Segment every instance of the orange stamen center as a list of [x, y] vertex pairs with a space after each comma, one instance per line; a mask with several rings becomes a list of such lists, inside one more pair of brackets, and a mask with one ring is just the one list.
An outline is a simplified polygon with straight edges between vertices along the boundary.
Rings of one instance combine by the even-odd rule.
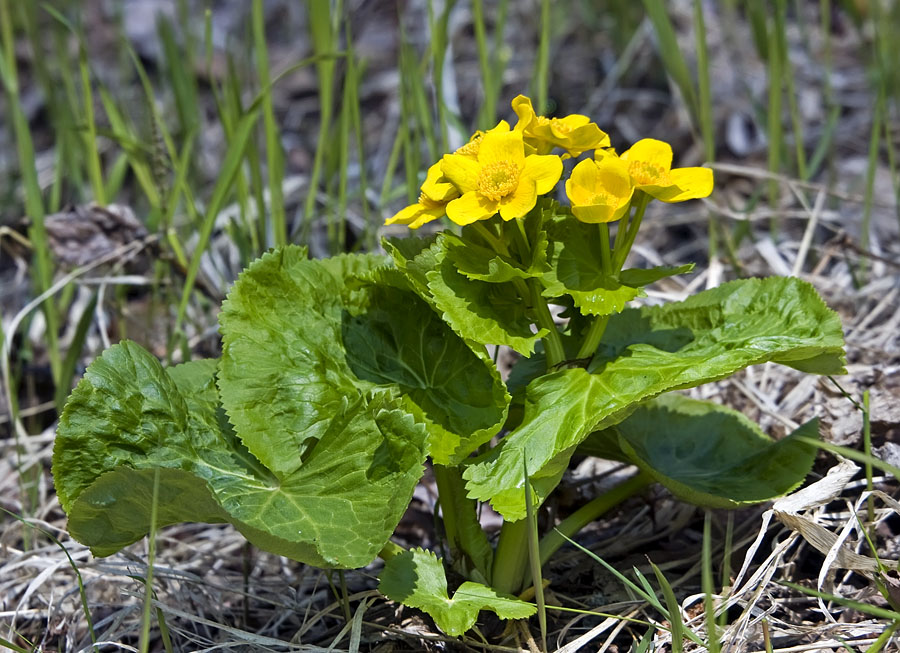
[[663, 186], [670, 185], [670, 180], [668, 171], [645, 161], [629, 161], [628, 166], [629, 174], [636, 183], [642, 185], [658, 185]]
[[422, 206], [425, 210], [438, 208], [444, 206], [445, 203], [433, 200], [427, 196], [423, 191], [419, 196], [418, 200], [418, 204]]
[[476, 157], [479, 153], [481, 140], [484, 134], [482, 131], [477, 131], [472, 137], [469, 142], [457, 149], [455, 153], [460, 155]]
[[508, 160], [502, 160], [484, 165], [479, 172], [477, 183], [477, 191], [492, 201], [497, 201], [515, 191], [518, 185], [520, 172], [519, 168], [515, 163]]
[[562, 134], [567, 134], [571, 131], [571, 127], [566, 123], [554, 117], [550, 122], [552, 128], [556, 131]]

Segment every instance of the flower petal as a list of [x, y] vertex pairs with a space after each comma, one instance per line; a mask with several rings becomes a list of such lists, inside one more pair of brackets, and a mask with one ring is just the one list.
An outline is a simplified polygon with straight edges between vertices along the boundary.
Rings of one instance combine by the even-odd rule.
[[577, 129], [590, 124], [590, 117], [579, 114], [571, 114], [562, 118], [557, 118], [551, 119], [549, 126], [551, 134], [558, 139], [565, 140], [569, 138], [571, 133]]
[[446, 214], [456, 224], [464, 226], [480, 220], [489, 218], [497, 212], [499, 202], [493, 201], [474, 191], [464, 193], [461, 197], [451, 201], [446, 208]]
[[477, 186], [478, 174], [480, 167], [476, 160], [463, 155], [449, 154], [445, 154], [440, 162], [442, 174], [453, 183], [458, 188], [461, 193], [466, 193], [474, 190]]
[[588, 123], [570, 132], [565, 140], [561, 142], [561, 145], [566, 148], [569, 154], [574, 157], [587, 150], [595, 149], [604, 147], [610, 145], [610, 137], [604, 132], [594, 123]]
[[536, 185], [537, 194], [542, 195], [551, 191], [562, 176], [563, 166], [560, 157], [555, 155], [532, 155], [525, 157], [523, 169], [520, 178], [520, 185], [527, 179], [533, 181]]
[[409, 224], [409, 229], [417, 229], [423, 225], [439, 218], [446, 214], [446, 207], [442, 206], [428, 209], [428, 208], [423, 209], [419, 216], [416, 220]]
[[573, 206], [572, 211], [576, 218], [583, 222], [593, 224], [611, 222], [619, 219], [624, 212], [624, 206], [618, 216], [615, 215], [616, 211], [612, 206], [604, 204], [596, 204], [590, 205]]
[[427, 209], [420, 204], [416, 203], [408, 206], [403, 209], [390, 218], [385, 221], [385, 225], [399, 224], [404, 225], [408, 225], [414, 222], [419, 218], [421, 213]]
[[673, 155], [671, 146], [667, 143], [659, 140], [646, 138], [638, 141], [631, 148], [621, 155], [622, 159], [628, 161], [638, 161], [648, 163], [663, 171], [669, 171], [671, 168]]
[[533, 107], [531, 99], [521, 94], [512, 100], [511, 105], [513, 110], [518, 117], [518, 121], [514, 129], [521, 132], [528, 127], [536, 118], [536, 114]]
[[534, 180], [526, 178], [520, 178], [519, 184], [515, 192], [501, 199], [499, 208], [501, 217], [507, 221], [525, 216], [536, 204], [538, 193]]
[[421, 191], [430, 201], [444, 203], [459, 196], [459, 192], [454, 185], [445, 180], [441, 168], [441, 161], [431, 166], [428, 170], [426, 178], [421, 187]]
[[570, 200], [573, 206], [578, 205], [588, 205], [592, 203], [592, 199], [597, 193], [597, 189], [600, 183], [600, 177], [598, 169], [598, 165], [589, 159], [585, 159], [577, 164], [572, 171], [569, 178], [566, 182], [566, 193]]
[[713, 187], [713, 174], [711, 169], [700, 167], [688, 167], [673, 169], [669, 174], [672, 185], [664, 189], [658, 190], [656, 194], [647, 190], [647, 192], [662, 201], [671, 203], [707, 197], [711, 194]]
[[630, 199], [634, 189], [628, 169], [627, 164], [619, 158], [610, 156], [596, 164], [599, 183], [603, 190], [608, 194], [621, 200], [624, 198]]
[[515, 131], [511, 132], [489, 132], [485, 134], [481, 141], [478, 154], [478, 162], [479, 166], [501, 161], [511, 162], [521, 167], [525, 157], [524, 152], [524, 144], [521, 132]]

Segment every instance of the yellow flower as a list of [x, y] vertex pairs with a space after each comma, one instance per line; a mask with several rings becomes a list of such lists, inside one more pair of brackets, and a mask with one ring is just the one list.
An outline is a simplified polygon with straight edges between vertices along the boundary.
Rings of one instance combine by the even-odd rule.
[[[709, 196], [713, 188], [713, 175], [711, 169], [700, 167], [672, 168], [673, 153], [670, 144], [654, 139], [642, 139], [621, 155], [621, 160], [626, 162], [635, 187], [657, 199], [669, 203], [701, 198]], [[616, 155], [597, 150], [594, 157], [599, 161]]]
[[536, 115], [531, 100], [521, 94], [512, 100], [512, 107], [519, 119], [515, 129], [524, 132], [526, 143], [533, 146], [538, 154], [548, 154], [555, 146], [565, 149], [570, 156], [575, 157], [588, 150], [610, 145], [609, 136], [586, 116], [578, 114], [572, 114], [562, 118], [550, 118]]
[[587, 158], [576, 165], [566, 183], [566, 193], [571, 202], [573, 214], [580, 220], [587, 223], [604, 223], [619, 220], [627, 210], [634, 191], [627, 164], [617, 157], [609, 156], [597, 162]]
[[475, 132], [466, 144], [456, 149], [454, 153], [467, 156], [473, 159], [477, 159], [481, 141], [486, 133], [504, 133], [510, 131], [509, 123], [502, 119], [495, 127], [486, 132], [481, 130]]
[[453, 185], [442, 178], [441, 162], [437, 162], [428, 169], [417, 203], [406, 207], [385, 222], [385, 225], [397, 224], [408, 225], [410, 229], [416, 229], [427, 223], [445, 215], [447, 204], [452, 200], [459, 197], [459, 192]]
[[506, 132], [494, 131], [487, 133], [481, 138], [476, 158], [458, 153], [444, 155], [441, 166], [444, 176], [453, 183], [462, 195], [447, 205], [447, 216], [458, 225], [465, 225], [491, 217], [499, 211], [502, 218], [508, 220], [523, 217], [536, 205], [537, 197], [551, 191], [562, 175], [562, 163], [560, 157], [553, 155], [526, 155], [522, 132], [516, 131]]

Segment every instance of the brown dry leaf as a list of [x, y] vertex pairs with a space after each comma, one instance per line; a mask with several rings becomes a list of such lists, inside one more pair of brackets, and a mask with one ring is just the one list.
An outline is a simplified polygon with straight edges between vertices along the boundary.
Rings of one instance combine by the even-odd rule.
[[145, 227], [136, 217], [128, 206], [113, 204], [104, 207], [93, 203], [86, 205], [70, 206], [61, 212], [45, 217], [45, 225], [51, 250], [55, 259], [63, 266], [78, 267], [88, 264], [136, 240], [144, 238], [148, 235]]

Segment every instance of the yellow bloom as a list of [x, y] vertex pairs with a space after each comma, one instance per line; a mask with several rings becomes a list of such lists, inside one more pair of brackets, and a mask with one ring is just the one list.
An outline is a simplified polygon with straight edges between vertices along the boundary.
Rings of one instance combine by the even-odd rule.
[[587, 223], [605, 223], [620, 219], [627, 210], [634, 191], [627, 164], [617, 157], [609, 156], [598, 162], [587, 158], [576, 165], [566, 183], [566, 193], [571, 202], [573, 214], [580, 220]]
[[[625, 161], [635, 187], [657, 199], [669, 203], [701, 198], [709, 196], [713, 188], [713, 175], [711, 169], [700, 167], [672, 168], [673, 153], [670, 144], [654, 139], [642, 139], [621, 155], [621, 160]], [[601, 161], [616, 155], [598, 150], [594, 157]]]
[[550, 118], [536, 115], [531, 100], [521, 94], [512, 100], [512, 107], [519, 119], [515, 129], [524, 132], [526, 143], [533, 146], [538, 154], [548, 154], [555, 146], [565, 149], [570, 156], [575, 157], [588, 150], [610, 145], [609, 136], [586, 116], [578, 114], [572, 114], [562, 118]]
[[551, 191], [562, 175], [562, 163], [560, 157], [553, 155], [526, 155], [522, 132], [516, 131], [504, 132], [491, 130], [481, 138], [476, 157], [460, 154], [448, 154], [443, 157], [441, 166], [444, 176], [452, 182], [462, 195], [447, 205], [447, 216], [458, 225], [465, 225], [491, 217], [499, 211], [502, 218], [508, 220], [523, 217], [536, 205], [537, 197]]
[[447, 204], [452, 200], [459, 197], [459, 192], [453, 185], [442, 178], [441, 161], [429, 167], [417, 203], [406, 207], [385, 222], [385, 225], [397, 224], [408, 225], [410, 229], [416, 229], [427, 223], [445, 215]]
[[477, 159], [481, 141], [486, 133], [504, 133], [510, 131], [509, 123], [502, 119], [495, 127], [486, 132], [481, 130], [475, 132], [466, 144], [456, 149], [454, 153], [467, 156], [473, 159]]

